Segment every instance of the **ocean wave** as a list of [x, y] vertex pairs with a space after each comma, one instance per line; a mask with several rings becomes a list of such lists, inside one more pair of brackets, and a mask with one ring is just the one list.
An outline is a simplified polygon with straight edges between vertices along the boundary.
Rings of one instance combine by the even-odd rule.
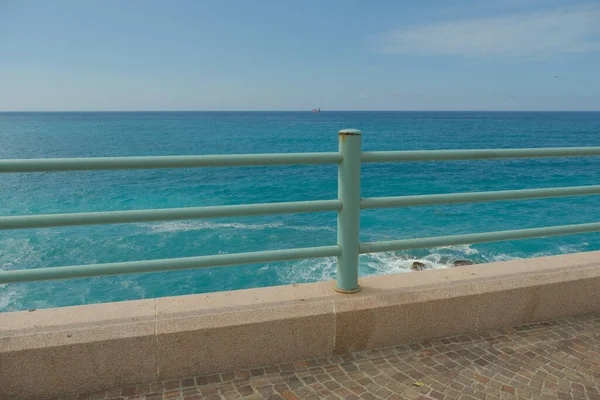
[[186, 231], [206, 230], [227, 229], [254, 230], [263, 230], [271, 228], [278, 228], [284, 225], [281, 223], [253, 224], [233, 223], [216, 223], [208, 221], [194, 221], [190, 222], [171, 221], [165, 222], [153, 224], [138, 224], [148, 228], [151, 233], [181, 232]]
[[[587, 245], [583, 243], [578, 245], [570, 245], [560, 246], [552, 251], [544, 251], [528, 255], [501, 253], [482, 253], [469, 245], [449, 246], [419, 251], [390, 252], [374, 253], [361, 255], [359, 264], [360, 276], [375, 276], [414, 272], [411, 268], [414, 262], [419, 262], [425, 265], [425, 269], [430, 270], [451, 268], [456, 260], [468, 260], [477, 264], [517, 260], [525, 258], [540, 257], [579, 251]], [[323, 259], [315, 260], [303, 260], [289, 263], [287, 268], [280, 268], [278, 274], [282, 284], [287, 284], [330, 280], [335, 279], [337, 266], [335, 256]], [[266, 265], [264, 269], [269, 269], [271, 265]]]
[[292, 262], [289, 268], [277, 268], [279, 278], [283, 284], [300, 283], [319, 281], [325, 281], [335, 279], [337, 266], [336, 257], [329, 257], [321, 259], [313, 259], [301, 260], [296, 262]]
[[[486, 262], [490, 262], [488, 263], [497, 262], [510, 261], [522, 259], [523, 257], [518, 256], [514, 255], [505, 254], [500, 254], [484, 256], [485, 263]], [[543, 254], [546, 255], [548, 254]]]
[[23, 297], [14, 286], [15, 285], [0, 284], [0, 312], [5, 311], [10, 311], [13, 309], [18, 298]]
[[558, 248], [559, 253], [557, 254], [563, 254], [579, 252], [585, 251], [589, 243], [585, 242], [577, 244], [562, 245], [559, 245]]
[[424, 264], [426, 269], [439, 269], [446, 268], [450, 265], [442, 261], [446, 259], [443, 254], [433, 253], [422, 257], [418, 257], [410, 254], [393, 252], [384, 252], [380, 253], [375, 253], [364, 256], [363, 262], [368, 268], [367, 275], [383, 275], [399, 273], [412, 272], [411, 267], [415, 261]]
[[135, 293], [138, 298], [145, 298], [146, 296], [146, 291], [145, 287], [139, 284], [139, 282], [127, 279], [123, 279], [118, 282], [118, 285], [122, 287], [125, 291], [127, 291]]
[[389, 252], [376, 253], [368, 254], [365, 260], [367, 266], [373, 269], [375, 275], [406, 272], [412, 271], [411, 267], [414, 262], [419, 262], [425, 265], [425, 269], [440, 269], [453, 266], [455, 260], [468, 260], [477, 263], [482, 261], [482, 256], [478, 250], [468, 245], [458, 245], [454, 246], [449, 246], [411, 251]]
[[29, 238], [12, 238], [3, 238], [0, 242], [0, 269], [9, 269], [17, 265], [28, 264], [40, 261], [40, 252], [34, 247]]
[[[478, 250], [472, 248], [468, 245], [460, 245], [428, 250], [423, 251], [427, 254], [419, 254], [411, 252], [391, 252], [373, 253], [360, 256], [359, 267], [361, 276], [370, 276], [412, 272], [411, 266], [415, 262], [423, 263], [426, 269], [441, 269], [451, 267], [456, 259], [470, 259], [468, 256], [479, 255]], [[314, 260], [302, 260], [290, 263], [288, 267], [278, 269], [279, 278], [284, 284], [320, 281], [335, 279], [337, 266], [335, 257]], [[267, 264], [266, 268], [271, 268]]]
[[437, 248], [440, 249], [450, 249], [450, 250], [458, 252], [468, 256], [472, 255], [479, 254], [479, 251], [476, 249], [467, 244], [463, 245], [445, 246], [444, 246]]
[[290, 229], [294, 230], [310, 232], [321, 231], [337, 232], [337, 230], [335, 227], [323, 226], [302, 226], [292, 225], [288, 225], [284, 227]]
[[167, 222], [148, 224], [138, 224], [147, 228], [152, 233], [161, 233], [178, 232], [204, 230], [231, 229], [246, 230], [262, 230], [278, 228], [283, 228], [307, 232], [318, 231], [328, 231], [333, 232], [337, 229], [333, 227], [307, 226], [286, 225], [281, 222], [268, 223], [262, 224], [227, 223], [217, 223], [209, 221], [171, 221]]
[[[468, 245], [448, 246], [439, 248], [405, 251], [376, 253], [361, 255], [359, 261], [360, 277], [414, 272], [411, 267], [414, 262], [419, 262], [425, 265], [425, 269], [430, 270], [450, 268], [456, 260], [467, 260], [477, 263], [485, 263], [517, 260], [525, 258], [539, 257], [583, 251], [589, 247], [588, 243], [583, 243], [557, 245], [542, 251], [526, 253], [522, 252], [502, 252], [484, 247], [475, 248]], [[35, 293], [35, 288], [31, 286], [0, 285], [0, 311], [13, 311], [31, 308], [51, 307], [64, 303], [65, 295], [72, 299], [68, 304], [84, 304], [92, 302], [114, 300], [113, 288], [117, 294], [128, 293], [127, 298], [144, 298], [154, 293], [151, 287], [135, 279], [127, 279], [123, 277], [111, 289], [94, 286], [93, 281], [81, 282], [81, 286], [65, 288], [62, 283], [47, 282], [44, 296]], [[276, 277], [272, 284], [286, 284], [333, 280], [336, 276], [337, 264], [335, 256], [321, 259], [312, 259], [284, 262], [283, 265], [265, 264], [258, 270], [258, 279], [262, 279], [262, 274], [267, 277], [275, 271]], [[38, 263], [43, 259], [43, 251], [27, 239], [15, 238], [6, 238], [0, 241], [0, 269], [10, 269], [23, 264]], [[321, 227], [286, 226], [281, 223], [258, 224], [218, 223], [199, 221], [191, 222], [171, 222], [154, 225], [146, 224], [153, 232], [175, 232], [188, 230], [225, 228], [262, 230], [283, 227], [291, 229], [322, 230]], [[160, 283], [167, 291], [188, 283], [174, 280]], [[81, 249], [72, 249], [73, 253], [62, 253], [74, 258]], [[223, 290], [217, 287], [223, 284], [216, 281], [214, 290]]]

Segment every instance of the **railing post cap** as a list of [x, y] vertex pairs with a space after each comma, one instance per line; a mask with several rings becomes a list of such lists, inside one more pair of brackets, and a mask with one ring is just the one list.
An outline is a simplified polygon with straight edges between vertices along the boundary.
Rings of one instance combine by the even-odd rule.
[[362, 135], [362, 133], [360, 130], [356, 129], [343, 129], [339, 131], [339, 135]]

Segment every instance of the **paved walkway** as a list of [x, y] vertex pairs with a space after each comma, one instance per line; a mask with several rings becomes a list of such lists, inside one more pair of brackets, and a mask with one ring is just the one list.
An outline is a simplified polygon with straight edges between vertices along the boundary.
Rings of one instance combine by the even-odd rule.
[[118, 399], [136, 400], [265, 399], [467, 399], [577, 399], [600, 400], [600, 313], [592, 315], [527, 325], [511, 329], [502, 329], [475, 335], [462, 335], [410, 345], [356, 353], [346, 356], [271, 366], [234, 372], [140, 385], [81, 395], [75, 398], [81, 400]]

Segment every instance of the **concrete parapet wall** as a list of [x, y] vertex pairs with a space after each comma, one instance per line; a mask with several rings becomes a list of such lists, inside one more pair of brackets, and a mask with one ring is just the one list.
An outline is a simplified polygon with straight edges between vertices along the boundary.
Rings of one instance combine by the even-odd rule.
[[332, 282], [327, 282], [185, 296], [0, 314], [0, 399], [36, 399], [113, 387], [321, 357], [430, 339], [453, 334], [482, 331], [571, 315], [600, 311], [600, 251], [368, 278], [361, 279], [362, 292], [349, 296], [332, 291]]

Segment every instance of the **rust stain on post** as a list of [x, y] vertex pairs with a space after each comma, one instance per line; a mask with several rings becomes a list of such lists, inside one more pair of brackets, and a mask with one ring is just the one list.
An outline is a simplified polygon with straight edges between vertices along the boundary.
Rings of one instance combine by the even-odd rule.
[[340, 130], [339, 133], [340, 139], [343, 143], [344, 142], [347, 136], [359, 136], [361, 135], [361, 131], [354, 129], [348, 129], [346, 130]]

